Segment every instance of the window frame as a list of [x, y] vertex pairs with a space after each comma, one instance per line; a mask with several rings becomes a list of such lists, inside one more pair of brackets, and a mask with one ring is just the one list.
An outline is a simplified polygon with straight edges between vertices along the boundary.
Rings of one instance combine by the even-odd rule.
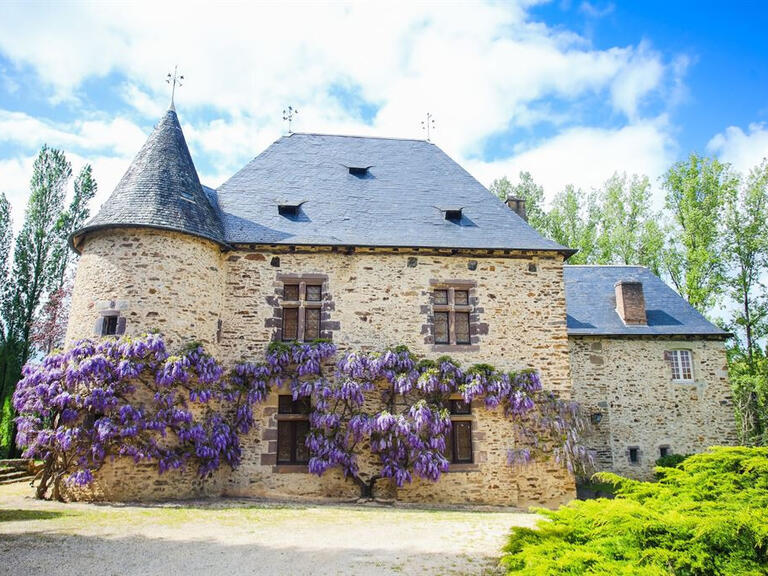
[[[280, 340], [284, 342], [309, 342], [322, 337], [322, 308], [326, 293], [324, 282], [320, 279], [285, 278], [283, 282], [283, 287], [281, 301], [282, 318], [281, 323]], [[296, 337], [286, 337], [285, 331], [286, 309], [292, 309], [297, 311], [296, 326]], [[307, 310], [317, 310], [316, 336], [307, 339]], [[286, 287], [298, 287], [298, 300], [286, 300]], [[311, 300], [307, 298], [307, 287], [317, 287], [319, 291], [319, 299]]]
[[[682, 349], [673, 349], [665, 351], [666, 358], [671, 371], [671, 377], [674, 382], [687, 383], [691, 383], [695, 381], [694, 367], [692, 350], [680, 348]], [[685, 377], [686, 367], [683, 361], [683, 356], [687, 356], [687, 371], [690, 377]]]
[[[277, 423], [276, 430], [277, 438], [275, 453], [275, 462], [277, 466], [307, 466], [310, 457], [309, 448], [306, 449], [306, 460], [298, 458], [298, 431], [299, 425], [305, 423], [307, 427], [307, 435], [309, 432], [309, 413], [312, 409], [308, 399], [293, 400], [292, 394], [278, 394], [278, 410], [276, 416]], [[288, 460], [280, 460], [280, 445], [281, 429], [287, 429], [289, 435], [290, 457]], [[291, 399], [291, 412], [280, 411], [281, 398], [286, 397]]]
[[[448, 409], [450, 413], [451, 428], [446, 437], [446, 451], [445, 455], [451, 465], [463, 465], [474, 464], [474, 445], [472, 437], [473, 433], [473, 422], [472, 407], [471, 403], [465, 403], [461, 397], [451, 397], [448, 401]], [[458, 456], [458, 431], [459, 427], [455, 426], [456, 423], [468, 424], [469, 428], [468, 433], [470, 459], [460, 459]], [[467, 405], [468, 412], [458, 411], [456, 405], [459, 403]]]
[[[471, 281], [467, 282], [454, 281], [442, 282], [432, 281], [430, 288], [430, 297], [432, 317], [432, 338], [434, 346], [442, 346], [457, 347], [464, 350], [472, 345], [473, 325], [472, 315], [474, 311], [473, 298], [473, 291], [475, 283]], [[447, 314], [447, 340], [438, 340], [436, 314]], [[467, 322], [467, 334], [466, 340], [458, 340], [456, 325], [457, 314], [462, 315], [466, 314]], [[457, 304], [456, 293], [466, 293], [466, 304]], [[437, 294], [446, 292], [446, 300], [438, 299]]]
[[[102, 316], [102, 321], [101, 336], [117, 336], [119, 329], [119, 315], [115, 314], [106, 314]], [[114, 324], [114, 331], [110, 331], [109, 329], [112, 324]]]

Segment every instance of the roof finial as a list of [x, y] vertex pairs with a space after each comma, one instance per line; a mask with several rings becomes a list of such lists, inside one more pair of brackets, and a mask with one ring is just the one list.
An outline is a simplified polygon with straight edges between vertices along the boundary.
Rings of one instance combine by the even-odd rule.
[[287, 108], [283, 110], [283, 120], [288, 122], [288, 134], [292, 133], [291, 125], [295, 115], [299, 113], [298, 109], [296, 109], [289, 105]]
[[422, 130], [426, 132], [426, 139], [429, 143], [430, 139], [430, 129], [435, 129], [435, 121], [431, 113], [428, 112], [426, 115], [426, 120], [421, 122]]
[[177, 70], [177, 65], [175, 65], [173, 74], [169, 73], [167, 74], [166, 81], [168, 84], [172, 85], [172, 93], [171, 98], [170, 109], [175, 111], [174, 97], [175, 95], [175, 89], [177, 85], [180, 87], [183, 85], [182, 82], [184, 79], [184, 75], [178, 75]]

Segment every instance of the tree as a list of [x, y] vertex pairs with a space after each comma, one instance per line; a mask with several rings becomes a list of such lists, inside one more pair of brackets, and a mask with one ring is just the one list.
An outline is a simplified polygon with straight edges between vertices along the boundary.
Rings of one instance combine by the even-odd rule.
[[590, 193], [586, 194], [579, 189], [575, 189], [572, 185], [568, 185], [564, 191], [555, 196], [547, 219], [548, 225], [549, 237], [561, 244], [579, 250], [568, 262], [572, 264], [583, 264], [594, 263], [596, 256], [596, 240], [600, 215], [600, 209], [594, 194]]
[[54, 290], [60, 290], [64, 285], [66, 275], [75, 256], [68, 246], [69, 238], [73, 233], [84, 225], [90, 214], [88, 204], [95, 195], [98, 189], [97, 184], [93, 177], [91, 165], [84, 165], [74, 182], [74, 192], [73, 197], [67, 209], [61, 213], [56, 227], [59, 238], [59, 243], [56, 249], [54, 257], [57, 267], [54, 277]]
[[[71, 166], [61, 151], [43, 146], [35, 161], [30, 186], [31, 192], [26, 210], [24, 222], [15, 243], [12, 274], [9, 291], [3, 311], [3, 321], [6, 338], [4, 349], [4, 369], [0, 391], [0, 404], [4, 405], [10, 397], [21, 375], [20, 370], [30, 356], [32, 350], [31, 329], [40, 305], [47, 291], [54, 285], [59, 267], [58, 249], [60, 242], [58, 223], [62, 213], [67, 183], [71, 175]], [[7, 417], [3, 417], [3, 426], [8, 427]], [[12, 429], [9, 437], [14, 436]], [[8, 448], [12, 450], [13, 442]]]
[[646, 176], [633, 175], [629, 180], [625, 174], [614, 174], [604, 185], [599, 193], [600, 211], [599, 234], [597, 240], [597, 253], [596, 260], [598, 264], [645, 265], [658, 275], [661, 267], [661, 258], [664, 245], [664, 234], [659, 224], [659, 216], [650, 209], [650, 182]]
[[489, 190], [505, 202], [509, 196], [525, 199], [526, 213], [529, 225], [539, 232], [546, 235], [548, 231], [547, 220], [547, 214], [544, 208], [544, 193], [543, 188], [535, 183], [530, 173], [522, 170], [519, 174], [519, 183], [514, 185], [509, 180], [506, 176], [499, 179], [494, 180]]
[[759, 348], [757, 342], [768, 334], [768, 296], [762, 278], [768, 269], [768, 160], [764, 160], [761, 165], [754, 167], [742, 185], [729, 191], [725, 201], [723, 236], [726, 283], [730, 297], [739, 305], [732, 317], [732, 325], [742, 335], [744, 350], [749, 361], [753, 362], [755, 353]]
[[666, 271], [680, 294], [693, 306], [705, 313], [713, 306], [721, 292], [723, 272], [721, 233], [722, 229], [720, 223], [724, 201], [736, 186], [736, 180], [728, 165], [692, 153], [687, 160], [674, 164], [663, 177], [663, 187], [666, 191], [666, 207], [671, 213], [675, 225], [672, 231], [671, 244], [664, 257]]
[[8, 333], [8, 327], [6, 322], [8, 303], [10, 299], [12, 284], [9, 277], [9, 261], [11, 253], [12, 241], [12, 225], [10, 205], [4, 193], [0, 192], [0, 277], [3, 281], [0, 287], [0, 347], [5, 344]]

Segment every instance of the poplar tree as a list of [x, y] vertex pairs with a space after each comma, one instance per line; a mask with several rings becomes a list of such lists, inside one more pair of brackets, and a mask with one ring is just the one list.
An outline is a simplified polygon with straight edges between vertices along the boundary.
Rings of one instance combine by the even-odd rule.
[[726, 269], [725, 279], [729, 295], [737, 306], [732, 317], [732, 324], [741, 334], [745, 353], [751, 365], [760, 349], [758, 342], [768, 334], [768, 294], [764, 281], [768, 266], [768, 159], [752, 169], [740, 187], [729, 191], [725, 204], [723, 237]]
[[692, 153], [687, 160], [674, 164], [663, 177], [663, 187], [666, 191], [666, 204], [674, 223], [670, 239], [670, 247], [665, 251], [664, 263], [667, 273], [679, 293], [692, 305], [705, 314], [711, 308], [722, 291], [724, 270], [721, 236], [722, 230], [721, 219], [725, 200], [735, 187], [737, 180], [727, 164]]
[[629, 179], [626, 174], [614, 174], [603, 186], [599, 193], [600, 210], [599, 233], [596, 244], [597, 251], [596, 260], [598, 264], [646, 265], [655, 275], [660, 275], [662, 254], [665, 240], [663, 231], [659, 223], [660, 216], [651, 209], [651, 201], [650, 182], [647, 176], [632, 175]]
[[548, 237], [562, 245], [579, 250], [569, 259], [568, 264], [589, 264], [595, 262], [596, 254], [597, 224], [600, 218], [600, 209], [594, 193], [586, 193], [569, 184], [564, 191], [555, 196], [547, 218], [548, 224]]
[[[15, 242], [12, 270], [9, 280], [3, 313], [3, 323], [5, 338], [4, 364], [0, 389], [0, 406], [6, 406], [20, 377], [22, 367], [29, 358], [32, 351], [31, 329], [42, 300], [58, 278], [61, 238], [59, 223], [62, 214], [67, 184], [71, 176], [71, 168], [62, 151], [43, 146], [34, 163], [30, 187], [30, 197], [26, 209], [24, 222]], [[14, 453], [14, 428], [10, 421], [13, 415], [5, 409], [2, 416], [2, 426], [6, 451]]]

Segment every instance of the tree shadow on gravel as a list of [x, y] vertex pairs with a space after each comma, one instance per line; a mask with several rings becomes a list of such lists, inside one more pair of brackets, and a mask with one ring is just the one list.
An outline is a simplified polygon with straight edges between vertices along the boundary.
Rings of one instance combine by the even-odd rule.
[[41, 532], [28, 532], [23, 534], [4, 534], [0, 541], [0, 552], [3, 568], [10, 574], [56, 574], [60, 576], [116, 575], [127, 576], [166, 575], [202, 576], [224, 574], [228, 576], [278, 575], [311, 576], [337, 575], [352, 576], [380, 576], [392, 574], [496, 575], [501, 574], [494, 558], [472, 556], [460, 553], [432, 553], [410, 548], [358, 547], [351, 546], [314, 548], [304, 547], [290, 541], [290, 535], [286, 534], [286, 544], [265, 545], [258, 543], [258, 533], [254, 534], [253, 543], [226, 544], [215, 540], [182, 540], [167, 538], [150, 538], [134, 535], [124, 537], [56, 534]]

